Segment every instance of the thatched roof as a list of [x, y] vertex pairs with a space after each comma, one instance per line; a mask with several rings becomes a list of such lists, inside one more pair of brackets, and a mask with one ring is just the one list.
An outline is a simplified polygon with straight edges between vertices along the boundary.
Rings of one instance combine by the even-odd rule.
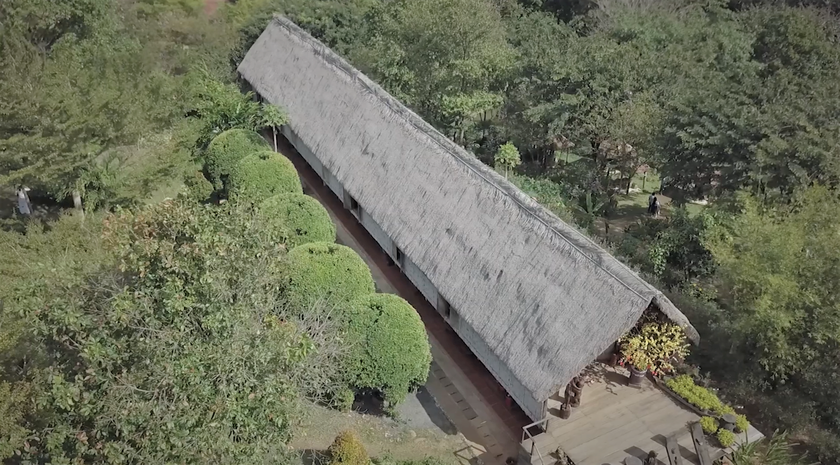
[[576, 229], [570, 227], [464, 149], [456, 145], [349, 64], [286, 18], [275, 17], [239, 65], [239, 72], [264, 99], [288, 109], [291, 130], [314, 152], [326, 167], [414, 263], [425, 273], [464, 321], [469, 324], [536, 399], [544, 400], [569, 380], [636, 323], [643, 311], [652, 303], [696, 338], [698, 333], [666, 297]]

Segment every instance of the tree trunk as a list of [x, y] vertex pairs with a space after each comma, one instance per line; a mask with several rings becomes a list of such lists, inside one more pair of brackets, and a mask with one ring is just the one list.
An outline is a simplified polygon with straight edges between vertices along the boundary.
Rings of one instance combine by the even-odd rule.
[[628, 180], [626, 190], [626, 195], [629, 195], [632, 183], [632, 174]]
[[73, 190], [72, 195], [74, 207], [77, 211], [83, 215], [84, 215], [84, 213], [81, 195], [79, 190]]
[[276, 152], [278, 151], [277, 138], [277, 131], [276, 126], [272, 126], [273, 140], [275, 153]]

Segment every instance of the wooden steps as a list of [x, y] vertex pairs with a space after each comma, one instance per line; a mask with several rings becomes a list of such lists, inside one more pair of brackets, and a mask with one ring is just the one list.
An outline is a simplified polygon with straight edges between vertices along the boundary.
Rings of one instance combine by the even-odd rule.
[[695, 449], [699, 459], [700, 465], [714, 465], [710, 455], [708, 442], [706, 440], [702, 427], [699, 422], [691, 423], [690, 429]]

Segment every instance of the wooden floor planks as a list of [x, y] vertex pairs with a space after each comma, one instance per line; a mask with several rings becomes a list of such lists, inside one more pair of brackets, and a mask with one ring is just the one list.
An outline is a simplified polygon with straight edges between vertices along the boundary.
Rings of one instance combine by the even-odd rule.
[[[622, 464], [624, 458], [631, 455], [644, 459], [651, 450], [657, 453], [660, 462], [665, 463], [669, 460], [665, 445], [667, 437], [672, 436], [682, 444], [692, 445], [686, 424], [700, 420], [698, 416], [673, 400], [652, 383], [645, 381], [640, 389], [626, 386], [626, 374], [619, 368], [600, 367], [600, 371], [590, 384], [584, 388], [580, 407], [573, 409], [571, 418], [564, 420], [555, 416], [550, 419], [547, 435], [551, 436], [553, 442], [540, 448], [544, 454], [560, 447], [566, 452], [576, 465], [587, 465]], [[549, 415], [556, 413], [563, 399], [552, 399], [549, 403]], [[696, 458], [683, 454], [683, 465], [700, 465]]]

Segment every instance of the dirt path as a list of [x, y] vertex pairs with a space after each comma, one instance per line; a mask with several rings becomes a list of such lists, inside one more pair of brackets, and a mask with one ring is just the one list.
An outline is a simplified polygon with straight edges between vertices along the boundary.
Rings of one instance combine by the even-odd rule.
[[226, 0], [205, 0], [204, 5], [204, 13], [209, 16], [213, 16], [220, 6], [226, 2]]
[[[295, 450], [303, 451], [304, 455], [317, 459], [330, 445], [341, 431], [352, 430], [358, 433], [370, 456], [375, 457], [389, 456], [396, 460], [419, 460], [429, 457], [440, 459], [447, 463], [453, 463], [459, 460], [453, 453], [467, 446], [462, 435], [448, 435], [434, 429], [420, 428], [413, 429], [396, 421], [380, 417], [352, 412], [344, 413], [310, 404], [308, 404], [305, 418], [299, 426], [299, 432], [290, 444]], [[319, 460], [310, 460], [316, 464]]]

